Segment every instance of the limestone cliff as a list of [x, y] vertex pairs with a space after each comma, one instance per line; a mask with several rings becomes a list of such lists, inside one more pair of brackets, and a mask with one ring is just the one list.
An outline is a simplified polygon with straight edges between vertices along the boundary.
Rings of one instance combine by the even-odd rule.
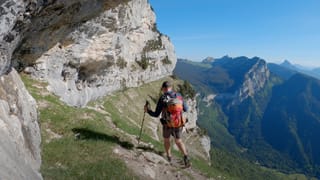
[[1, 136], [0, 141], [0, 160], [1, 164], [0, 171], [0, 179], [42, 179], [42, 178], [39, 172], [41, 163], [40, 148], [40, 142], [41, 140], [35, 100], [30, 96], [16, 71], [11, 68], [12, 60], [12, 53], [21, 41], [22, 35], [20, 33], [20, 29], [23, 23], [22, 22], [28, 23], [30, 13], [33, 11], [32, 6], [30, 1], [13, 1], [5, 0], [0, 2], [0, 132]]
[[14, 63], [15, 67], [49, 83], [48, 89], [60, 97], [62, 101], [73, 106], [84, 106], [88, 102], [116, 90], [128, 87], [135, 87], [171, 74], [176, 62], [174, 49], [167, 36], [160, 33], [157, 29], [155, 21], [155, 15], [147, 0], [121, 1], [104, 0], [90, 1], [83, 0], [77, 1], [60, 1], [46, 2], [31, 18], [32, 27], [23, 31], [25, 35], [22, 42], [14, 54]]
[[267, 66], [267, 63], [263, 60], [258, 60], [256, 64], [254, 64], [250, 70], [245, 74], [245, 79], [239, 90], [238, 89], [234, 95], [234, 97], [235, 97], [232, 102], [232, 105], [236, 105], [240, 103], [249, 97], [253, 97], [259, 90], [263, 88], [265, 84], [268, 80], [270, 76], [270, 72]]
[[41, 175], [39, 173], [41, 161], [40, 150], [40, 139], [41, 141], [39, 126], [37, 120], [36, 102], [29, 94], [26, 90], [25, 87], [16, 71], [14, 69], [6, 75], [2, 75], [0, 78], [0, 132], [1, 136], [0, 141], [0, 160], [1, 164], [0, 171], [0, 179], [41, 179]]

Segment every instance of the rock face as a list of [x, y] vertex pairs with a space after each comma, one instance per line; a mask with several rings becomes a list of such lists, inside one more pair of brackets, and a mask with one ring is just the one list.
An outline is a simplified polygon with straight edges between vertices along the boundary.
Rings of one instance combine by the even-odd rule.
[[242, 85], [239, 90], [235, 92], [235, 97], [232, 102], [232, 105], [236, 105], [239, 104], [243, 101], [250, 96], [252, 98], [255, 94], [257, 92], [264, 87], [265, 84], [268, 80], [270, 76], [270, 72], [265, 61], [263, 60], [258, 60], [256, 64], [254, 64], [252, 68], [245, 74], [245, 79]]
[[36, 103], [26, 90], [19, 76], [15, 70], [13, 70], [7, 75], [2, 75], [0, 78], [0, 135], [1, 133], [0, 142], [0, 160], [1, 164], [0, 171], [0, 179], [42, 179], [42, 178], [39, 172], [41, 163], [40, 148], [40, 131], [37, 119]]
[[[197, 126], [198, 114], [197, 107], [197, 103], [196, 99], [186, 99], [186, 102], [189, 108], [188, 112], [184, 113], [184, 115], [188, 118], [188, 122], [185, 125], [186, 129], [192, 132], [187, 132], [187, 135], [184, 136], [190, 137], [190, 139], [186, 138], [185, 140], [189, 150], [190, 151], [194, 152], [193, 153], [203, 157], [209, 161], [210, 161], [210, 157], [211, 143], [210, 137], [206, 135], [199, 135], [199, 127]], [[199, 141], [201, 147], [197, 146], [197, 148], [193, 148], [194, 145], [192, 141]]]
[[12, 1], [6, 0], [0, 2], [0, 75], [5, 73], [9, 71], [11, 63], [11, 60], [12, 54], [14, 50], [20, 41], [21, 37], [18, 31], [18, 29], [16, 25], [16, 22], [21, 21], [24, 19], [23, 14], [23, 12], [26, 12], [27, 5], [28, 4], [22, 1]]
[[42, 178], [39, 172], [41, 163], [40, 148], [40, 143], [41, 139], [39, 127], [37, 120], [36, 102], [29, 94], [25, 88], [17, 72], [11, 68], [12, 62], [12, 54], [23, 38], [22, 27], [30, 22], [30, 14], [34, 12], [36, 6], [30, 1], [21, 1], [5, 0], [0, 2], [0, 132], [1, 136], [0, 141], [0, 160], [1, 164], [0, 171], [0, 179], [42, 179]]
[[188, 112], [184, 113], [184, 114], [188, 120], [188, 123], [185, 124], [186, 128], [191, 129], [195, 128], [197, 127], [196, 122], [198, 117], [197, 108], [197, 104], [196, 100], [190, 99], [186, 99], [186, 102], [189, 108]]
[[211, 144], [211, 140], [209, 136], [203, 136], [201, 139], [201, 144], [204, 150], [209, 161], [210, 161], [211, 155], [210, 157]]
[[46, 80], [49, 84], [48, 89], [62, 98], [60, 99], [72, 106], [84, 106], [88, 102], [113, 91], [128, 87], [133, 87], [170, 75], [176, 63], [176, 58], [173, 45], [169, 41], [168, 37], [158, 32], [155, 21], [155, 15], [147, 0], [121, 1], [102, 0], [91, 2], [83, 0], [77, 1], [65, 1], [61, 0], [48, 3], [37, 13], [35, 13], [31, 20], [33, 27], [25, 32], [30, 32], [24, 38], [23, 42], [17, 49], [14, 54], [15, 66], [39, 79]]

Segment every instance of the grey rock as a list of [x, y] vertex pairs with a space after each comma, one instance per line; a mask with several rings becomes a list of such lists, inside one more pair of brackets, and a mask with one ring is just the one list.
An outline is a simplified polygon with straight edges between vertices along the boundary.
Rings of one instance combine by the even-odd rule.
[[143, 152], [143, 155], [146, 159], [147, 160], [150, 162], [157, 164], [159, 163], [164, 164], [168, 164], [168, 161], [163, 158], [162, 156], [149, 152]]
[[14, 69], [9, 74], [0, 76], [0, 154], [0, 160], [1, 164], [0, 171], [0, 179], [42, 179], [42, 178], [39, 172], [41, 163], [40, 146], [41, 139], [39, 126], [37, 120], [36, 102], [29, 94], [25, 88], [18, 74]]
[[1, 3], [0, 8], [0, 62], [0, 75], [4, 74], [4, 73], [8, 72], [11, 62], [11, 57], [12, 53], [17, 45], [19, 41], [19, 34], [18, 34], [13, 30], [16, 22], [18, 18], [15, 12], [24, 11], [25, 9], [26, 4], [21, 1], [14, 2], [8, 0]]
[[143, 170], [144, 174], [146, 175], [151, 179], [155, 179], [156, 178], [156, 174], [154, 170], [150, 167], [149, 166], [145, 166]]
[[201, 140], [201, 144], [206, 154], [206, 156], [208, 159], [209, 160], [210, 160], [210, 156], [211, 144], [211, 140], [209, 136], [203, 135], [205, 136], [202, 136], [200, 140]]
[[7, 73], [10, 71], [12, 64], [12, 56], [17, 47], [19, 47], [22, 40], [24, 39], [25, 35], [31, 24], [30, 18], [36, 14], [37, 10], [41, 8], [41, 0], [26, 0], [22, 1], [14, 0], [3, 0], [0, 5], [0, 75]]
[[197, 105], [196, 99], [186, 99], [186, 102], [189, 108], [189, 111], [185, 113], [184, 112], [184, 116], [188, 119], [188, 121], [185, 126], [188, 129], [193, 129], [197, 127], [196, 121], [197, 121], [198, 116], [197, 107], [196, 109]]

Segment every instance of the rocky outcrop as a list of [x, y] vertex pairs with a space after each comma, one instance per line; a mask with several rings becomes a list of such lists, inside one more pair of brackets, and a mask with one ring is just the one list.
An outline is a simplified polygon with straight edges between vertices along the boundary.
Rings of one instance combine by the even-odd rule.
[[[211, 141], [209, 136], [205, 135], [200, 135], [200, 129], [197, 125], [198, 115], [197, 107], [197, 103], [196, 99], [186, 99], [186, 102], [189, 108], [188, 112], [184, 113], [184, 115], [188, 120], [189, 121], [185, 124], [185, 128], [187, 132], [188, 133], [184, 135], [184, 139], [188, 148], [188, 150], [194, 154], [196, 154], [201, 157], [205, 158], [209, 163], [210, 161], [210, 157]], [[198, 147], [193, 147], [198, 142], [200, 143], [196, 146]], [[177, 146], [176, 149], [178, 149]]]
[[188, 120], [188, 124], [187, 122], [186, 125], [185, 125], [187, 129], [192, 129], [197, 127], [196, 122], [198, 117], [197, 108], [197, 103], [195, 99], [186, 99], [186, 103], [187, 103], [189, 109], [188, 112], [184, 113], [184, 114]]
[[167, 37], [158, 32], [155, 21], [155, 15], [147, 0], [123, 1], [102, 0], [93, 2], [84, 0], [78, 1], [65, 1], [61, 0], [48, 3], [33, 16], [31, 20], [33, 26], [26, 32], [30, 32], [24, 37], [23, 41], [14, 53], [15, 64], [16, 68], [23, 70], [37, 78], [49, 82], [48, 89], [62, 98], [60, 99], [72, 106], [84, 106], [88, 102], [113, 91], [128, 87], [134, 87], [160, 78], [171, 74], [176, 62], [174, 48]]
[[262, 89], [270, 78], [270, 72], [265, 61], [256, 57], [257, 58], [255, 58], [249, 61], [256, 61], [244, 75], [244, 79], [239, 87], [235, 92], [231, 93], [220, 93], [216, 95], [215, 94], [213, 99], [212, 99], [212, 95], [209, 95], [202, 100], [206, 102], [209, 104], [210, 100], [208, 99], [214, 100], [221, 102], [227, 102], [228, 106], [227, 107], [238, 105], [240, 104], [249, 97], [254, 97], [254, 95]]
[[0, 78], [0, 152], [0, 160], [1, 164], [0, 171], [0, 179], [42, 179], [40, 173], [39, 173], [41, 161], [40, 150], [40, 129], [37, 120], [36, 101], [30, 96], [16, 71], [14, 69], [6, 75], [2, 75]]
[[27, 19], [24, 19], [24, 13], [28, 11], [27, 9], [29, 9], [28, 2], [24, 1], [14, 1], [6, 0], [0, 2], [0, 75], [1, 75], [5, 73], [9, 73], [11, 64], [11, 60], [12, 54], [14, 50], [20, 41], [21, 40], [21, 36], [19, 30], [18, 24], [24, 20], [27, 21]]
[[211, 144], [211, 140], [209, 136], [205, 135], [203, 136], [202, 136], [200, 140], [201, 140], [201, 144], [203, 148], [205, 153], [206, 153], [206, 156], [209, 162], [210, 162], [211, 156], [210, 157]]
[[258, 60], [256, 64], [254, 64], [252, 68], [245, 74], [245, 79], [243, 83], [238, 91], [236, 91], [234, 98], [231, 104], [231, 105], [235, 105], [239, 104], [243, 101], [249, 97], [253, 97], [260, 89], [262, 89], [268, 80], [270, 76], [270, 72], [265, 61], [263, 60]]

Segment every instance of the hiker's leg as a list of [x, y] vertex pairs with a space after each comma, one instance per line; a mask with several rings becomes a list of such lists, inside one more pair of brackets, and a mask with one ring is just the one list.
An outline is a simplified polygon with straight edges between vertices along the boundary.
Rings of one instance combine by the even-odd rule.
[[167, 157], [171, 157], [170, 144], [170, 138], [164, 138], [164, 143], [165, 151], [167, 155]]
[[182, 138], [177, 138], [176, 137], [175, 142], [179, 149], [181, 153], [183, 153], [184, 156], [187, 156], [188, 154], [186, 150], [185, 146], [181, 139]]
[[170, 144], [170, 135], [171, 133], [170, 128], [166, 127], [168, 126], [163, 126], [163, 131], [164, 145], [165, 151], [167, 155], [167, 157], [171, 157]]
[[184, 143], [183, 143], [181, 138], [182, 132], [182, 127], [174, 129], [174, 132], [175, 142], [179, 149], [181, 153], [186, 156], [187, 154], [187, 153]]
[[183, 158], [185, 166], [188, 167], [190, 167], [191, 163], [190, 165], [190, 160], [189, 160], [187, 151], [185, 146], [183, 142], [182, 141], [181, 137], [182, 133], [182, 127], [180, 128], [175, 129], [174, 133], [175, 137], [175, 142], [181, 152], [184, 156]]

